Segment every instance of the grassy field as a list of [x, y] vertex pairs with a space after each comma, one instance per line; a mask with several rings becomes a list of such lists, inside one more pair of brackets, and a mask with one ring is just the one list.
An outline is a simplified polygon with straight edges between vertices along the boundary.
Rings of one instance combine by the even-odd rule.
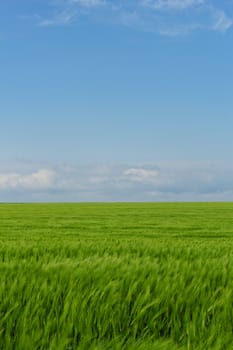
[[29, 350], [72, 350], [76, 349], [121, 350], [179, 350], [233, 349], [233, 203], [210, 203], [142, 204], [0, 204], [0, 349]]

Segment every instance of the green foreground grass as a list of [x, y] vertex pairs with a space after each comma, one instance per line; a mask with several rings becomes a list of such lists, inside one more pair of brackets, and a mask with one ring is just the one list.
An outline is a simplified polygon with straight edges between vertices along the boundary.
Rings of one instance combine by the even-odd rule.
[[73, 350], [77, 349], [120, 350], [181, 350], [233, 349], [233, 203], [195, 203], [159, 204], [132, 204], [0, 204], [0, 349], [8, 350]]

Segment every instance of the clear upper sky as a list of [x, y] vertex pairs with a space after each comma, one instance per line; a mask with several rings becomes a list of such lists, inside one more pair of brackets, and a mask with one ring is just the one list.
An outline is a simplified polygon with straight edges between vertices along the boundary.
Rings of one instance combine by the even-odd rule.
[[[233, 0], [227, 0], [65, 0], [1, 0], [0, 8], [0, 200], [127, 200], [182, 200], [209, 199], [204, 195], [211, 193], [211, 199], [233, 199], [231, 183], [233, 154]], [[184, 189], [179, 182], [186, 184]]]

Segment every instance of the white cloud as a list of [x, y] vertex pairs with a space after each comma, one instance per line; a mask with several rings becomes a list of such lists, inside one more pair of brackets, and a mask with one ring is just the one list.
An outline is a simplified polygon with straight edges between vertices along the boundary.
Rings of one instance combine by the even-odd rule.
[[231, 28], [233, 25], [233, 20], [227, 16], [225, 12], [223, 11], [215, 11], [214, 17], [215, 21], [213, 25], [213, 29], [215, 30], [224, 32]]
[[131, 168], [124, 171], [123, 175], [127, 176], [125, 177], [132, 181], [137, 181], [141, 182], [154, 181], [156, 180], [159, 174], [157, 170], [153, 170], [141, 168]]
[[71, 3], [81, 5], [79, 6], [87, 7], [91, 8], [92, 7], [100, 6], [106, 4], [106, 1], [104, 0], [71, 0]]
[[166, 36], [175, 36], [186, 35], [196, 31], [200, 31], [207, 30], [224, 32], [230, 29], [233, 24], [233, 19], [225, 12], [224, 8], [221, 4], [217, 6], [213, 1], [201, 0], [141, 0], [141, 7], [148, 8], [147, 17], [149, 20], [154, 15], [158, 23], [155, 27], [155, 31]]
[[51, 188], [54, 182], [55, 174], [53, 171], [46, 169], [39, 169], [39, 170], [30, 174], [8, 173], [6, 173], [0, 174], [0, 188], [1, 190], [24, 189], [29, 189], [27, 190], [36, 189], [46, 189]]
[[170, 10], [182, 10], [195, 6], [204, 4], [207, 1], [205, 0], [142, 0], [142, 5], [156, 9], [165, 10], [163, 9]]
[[15, 201], [111, 201], [168, 201], [197, 200], [203, 201], [208, 200], [218, 201], [219, 200], [233, 200], [233, 165], [216, 163], [217, 164], [185, 163], [167, 164], [161, 163], [160, 164], [140, 165], [136, 164], [132, 165], [76, 165], [58, 165], [42, 167], [38, 167], [32, 164], [24, 165], [21, 169], [19, 164], [14, 172], [11, 165], [9, 172], [5, 166], [4, 171], [0, 171], [0, 200]]
[[43, 19], [39, 20], [38, 25], [42, 27], [59, 26], [69, 25], [70, 24], [74, 22], [76, 16], [76, 12], [72, 12], [68, 13], [67, 12], [63, 12], [59, 14], [54, 16], [54, 17], [47, 19]]
[[66, 26], [71, 24], [75, 22], [79, 16], [86, 14], [86, 12], [79, 12], [82, 8], [90, 11], [94, 8], [101, 6], [102, 6], [106, 3], [105, 0], [70, 0], [65, 6], [64, 3], [60, 11], [57, 7], [54, 14], [53, 15], [52, 13], [50, 18], [45, 18], [43, 19], [39, 16], [36, 17], [39, 26], [43, 27], [58, 26]]
[[40, 27], [59, 26], [67, 26], [77, 21], [80, 17], [85, 16], [94, 21], [111, 23], [115, 25], [121, 25], [166, 36], [174, 36], [187, 35], [193, 32], [206, 30], [225, 32], [231, 28], [233, 24], [233, 15], [230, 11], [224, 4], [225, 2], [217, 2], [213, 0], [120, 0], [116, 2], [112, 0], [61, 0], [51, 2], [47, 19], [37, 14], [34, 19]]

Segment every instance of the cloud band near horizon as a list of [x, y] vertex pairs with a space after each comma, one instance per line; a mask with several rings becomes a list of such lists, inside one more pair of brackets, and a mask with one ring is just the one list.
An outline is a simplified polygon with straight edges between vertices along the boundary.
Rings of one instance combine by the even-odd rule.
[[204, 201], [233, 201], [233, 165], [225, 164], [201, 164], [195, 163], [185, 164], [181, 164], [133, 165], [84, 165], [80, 166], [76, 165], [57, 165], [50, 167], [46, 166], [25, 164], [19, 165], [17, 169], [8, 169], [6, 167], [0, 171], [0, 201], [24, 202], [43, 202], [50, 201], [54, 202], [105, 201]]

